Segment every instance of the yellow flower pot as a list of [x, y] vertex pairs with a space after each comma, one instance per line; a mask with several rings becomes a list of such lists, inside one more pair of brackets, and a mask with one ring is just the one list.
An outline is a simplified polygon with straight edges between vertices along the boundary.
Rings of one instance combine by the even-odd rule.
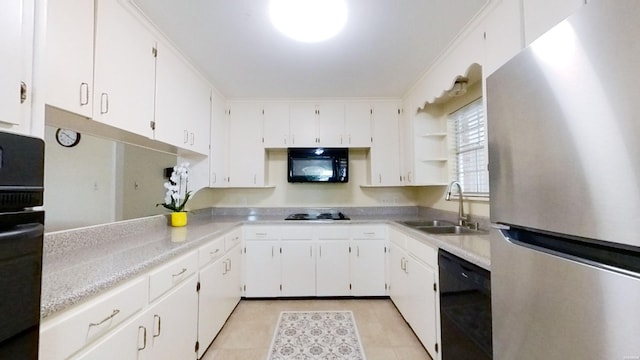
[[170, 215], [170, 220], [171, 226], [176, 227], [182, 227], [187, 225], [187, 212], [182, 211], [184, 212], [172, 212]]

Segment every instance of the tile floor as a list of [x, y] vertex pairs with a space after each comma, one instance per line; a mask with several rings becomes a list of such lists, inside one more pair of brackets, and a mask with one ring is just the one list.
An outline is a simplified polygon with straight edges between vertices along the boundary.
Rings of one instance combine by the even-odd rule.
[[431, 359], [423, 347], [390, 300], [386, 299], [339, 299], [335, 300], [314, 299], [310, 300], [242, 300], [230, 317], [225, 325], [201, 360], [266, 360], [274, 331], [280, 312], [289, 310], [298, 311], [349, 310], [353, 312], [364, 350], [368, 360], [427, 360]]

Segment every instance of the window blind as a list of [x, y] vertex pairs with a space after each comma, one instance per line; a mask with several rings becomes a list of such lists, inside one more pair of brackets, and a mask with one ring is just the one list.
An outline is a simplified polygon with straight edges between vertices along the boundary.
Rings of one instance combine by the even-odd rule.
[[482, 98], [480, 98], [454, 112], [450, 116], [450, 129], [452, 130], [453, 146], [452, 153], [453, 175], [462, 186], [465, 195], [482, 196], [489, 196], [489, 175], [487, 166], [488, 162], [487, 156], [486, 145], [485, 123]]

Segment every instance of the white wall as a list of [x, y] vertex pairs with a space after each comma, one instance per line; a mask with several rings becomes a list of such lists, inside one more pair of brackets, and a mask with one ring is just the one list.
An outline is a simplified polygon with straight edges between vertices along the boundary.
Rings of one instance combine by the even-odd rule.
[[188, 205], [189, 209], [195, 209], [209, 207], [322, 207], [359, 206], [415, 206], [416, 191], [414, 188], [363, 188], [359, 187], [367, 182], [367, 166], [366, 155], [368, 150], [350, 150], [349, 182], [345, 184], [321, 184], [287, 183], [287, 168], [286, 149], [281, 150], [269, 150], [268, 155], [268, 184], [276, 187], [267, 189], [203, 189], [196, 193], [192, 201]]
[[44, 207], [46, 212], [45, 225], [47, 232], [110, 222], [115, 221], [115, 188], [116, 176], [115, 159], [116, 153], [115, 142], [89, 136], [81, 137], [81, 142], [77, 146], [70, 148], [65, 148], [57, 144], [55, 137], [56, 128], [45, 126], [45, 178]]

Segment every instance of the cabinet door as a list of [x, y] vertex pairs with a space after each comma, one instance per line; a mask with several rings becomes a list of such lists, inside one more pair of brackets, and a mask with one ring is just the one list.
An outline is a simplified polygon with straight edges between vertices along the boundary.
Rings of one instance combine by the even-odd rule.
[[147, 350], [141, 352], [141, 359], [196, 359], [195, 344], [197, 338], [198, 308], [197, 277], [193, 276], [164, 297], [160, 299], [150, 308], [145, 313], [147, 318], [152, 320], [151, 332], [147, 334]]
[[541, 35], [566, 18], [585, 4], [585, 0], [523, 0], [524, 30], [525, 42], [527, 46], [537, 39]]
[[222, 288], [223, 298], [223, 303], [221, 307], [227, 315], [227, 318], [231, 313], [240, 300], [241, 294], [241, 276], [242, 272], [241, 255], [241, 246], [236, 246], [229, 252], [225, 258], [226, 266], [226, 270], [224, 274], [224, 280]]
[[234, 103], [230, 105], [229, 113], [229, 180], [230, 186], [239, 187], [255, 187], [264, 185], [265, 170], [265, 152], [261, 142], [262, 134], [262, 126], [261, 111], [258, 105], [254, 103]]
[[346, 103], [345, 108], [345, 143], [350, 147], [371, 147], [371, 122], [372, 110], [369, 103], [363, 103], [355, 102], [353, 103]]
[[436, 357], [436, 343], [438, 343], [437, 332], [439, 325], [439, 310], [437, 305], [436, 274], [434, 270], [428, 266], [424, 265], [410, 256], [407, 266], [408, 282], [409, 315], [404, 316], [424, 346], [433, 357]]
[[289, 131], [289, 104], [284, 102], [276, 102], [272, 103], [267, 103], [263, 104], [263, 132], [264, 148], [287, 148], [290, 144]]
[[373, 112], [373, 141], [370, 153], [371, 169], [371, 185], [392, 186], [401, 185], [400, 157], [399, 132], [399, 109], [397, 105], [393, 103], [380, 103], [375, 105]]
[[405, 269], [405, 265], [407, 258], [405, 251], [394, 243], [390, 243], [390, 262], [389, 266], [390, 276], [390, 287], [389, 292], [392, 300], [403, 316], [407, 319], [408, 309], [408, 278]]
[[312, 242], [308, 241], [284, 241], [282, 245], [282, 296], [316, 296], [316, 290], [315, 281], [316, 277], [316, 264], [314, 246]]
[[[16, 125], [23, 125], [27, 121], [31, 102], [29, 94], [30, 81], [28, 77], [31, 61], [29, 56], [32, 46], [33, 24], [33, 0], [3, 0], [0, 5], [0, 45], [2, 52], [0, 59], [0, 121], [2, 129], [18, 130], [29, 135], [29, 128], [21, 129]], [[24, 83], [27, 97], [25, 101], [21, 101], [21, 83]]]
[[[485, 61], [482, 65], [482, 70], [484, 79], [491, 74], [510, 59], [522, 49], [522, 38], [521, 1], [517, 0], [508, 0], [500, 2], [484, 21], [485, 25], [484, 55]], [[536, 4], [541, 1], [536, 0]]]
[[387, 241], [383, 240], [363, 240], [359, 241], [355, 240], [351, 242], [351, 279], [352, 289], [351, 294], [354, 296], [382, 296], [386, 295], [386, 255]]
[[198, 336], [198, 340], [200, 344], [198, 355], [199, 359], [204, 353], [224, 324], [229, 315], [224, 309], [225, 299], [223, 290], [224, 286], [224, 278], [226, 270], [226, 258], [222, 258], [202, 269], [199, 274], [200, 288], [198, 309], [199, 307]]
[[90, 118], [92, 117], [94, 26], [94, 2], [83, 0], [47, 0], [46, 38], [45, 102], [56, 107]]
[[210, 163], [210, 187], [224, 187], [228, 186], [228, 147], [229, 139], [228, 124], [229, 118], [226, 113], [225, 104], [221, 96], [213, 95], [211, 105], [211, 134], [210, 136], [211, 146], [209, 159]]
[[316, 269], [317, 269], [316, 284], [316, 296], [348, 296], [351, 294], [350, 289], [350, 269], [349, 242], [346, 240], [322, 240], [318, 242], [318, 247]]
[[281, 250], [279, 242], [275, 241], [247, 241], [245, 249], [245, 297], [276, 297], [280, 296], [281, 274]]
[[318, 146], [317, 117], [317, 106], [313, 103], [292, 103], [290, 109], [290, 119], [291, 141], [292, 146], [299, 147], [311, 147]]
[[345, 122], [344, 123], [345, 113], [345, 108], [344, 103], [322, 103], [318, 109], [318, 131], [319, 145], [326, 147], [339, 147], [346, 146], [344, 138]]
[[187, 64], [176, 51], [159, 41], [157, 46], [156, 75], [155, 126], [154, 135], [155, 139], [174, 145], [181, 148], [191, 150], [203, 154], [209, 154], [209, 123], [211, 107], [210, 102], [211, 90], [207, 82]]
[[96, 4], [95, 53], [94, 101], [93, 118], [108, 125], [147, 137], [152, 137], [151, 123], [154, 118], [155, 66], [155, 58], [152, 51], [156, 46], [154, 37], [131, 12], [123, 7], [118, 0], [98, 0]]

